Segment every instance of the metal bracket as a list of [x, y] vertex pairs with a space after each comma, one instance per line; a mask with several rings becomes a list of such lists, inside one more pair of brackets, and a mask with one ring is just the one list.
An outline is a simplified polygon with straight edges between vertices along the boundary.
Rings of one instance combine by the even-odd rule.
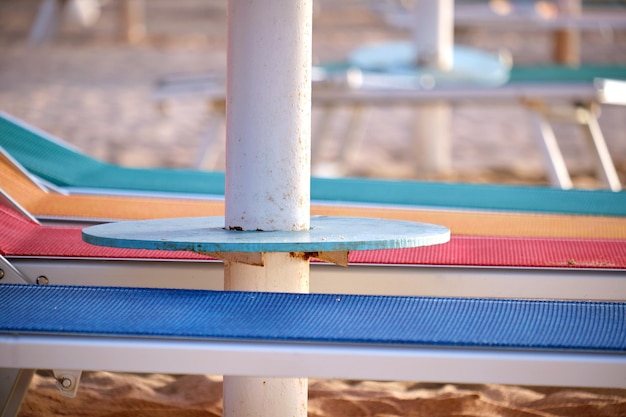
[[[256, 266], [264, 266], [264, 260], [263, 253], [233, 252], [202, 252], [202, 254], [224, 261], [239, 263]], [[305, 254], [307, 258], [314, 258], [341, 266], [348, 266], [348, 251], [329, 251], [325, 252], [308, 252]]]
[[254, 266], [264, 266], [264, 260], [263, 253], [251, 252], [199, 252], [202, 254], [224, 261], [237, 263], [241, 263]]
[[331, 251], [329, 252], [317, 252], [316, 254], [312, 254], [312, 257], [316, 258], [320, 260], [335, 264], [341, 266], [348, 267], [348, 259], [349, 251]]
[[56, 386], [62, 395], [69, 398], [75, 398], [78, 388], [82, 371], [72, 370], [52, 370], [53, 374], [56, 381]]
[[23, 274], [18, 270], [4, 257], [0, 254], [0, 284], [27, 284], [29, 283]]
[[0, 188], [0, 205], [7, 207], [13, 210], [18, 212], [18, 213], [26, 218], [30, 221], [36, 224], [40, 224], [40, 222], [21, 205], [15, 200]]

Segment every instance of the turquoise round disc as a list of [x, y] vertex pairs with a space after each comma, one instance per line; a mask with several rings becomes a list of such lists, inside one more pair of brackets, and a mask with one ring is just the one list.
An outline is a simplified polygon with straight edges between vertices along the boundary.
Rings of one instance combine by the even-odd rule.
[[83, 240], [94, 245], [123, 248], [162, 250], [181, 250], [199, 252], [313, 252], [403, 248], [433, 245], [447, 242], [451, 236], [449, 230], [442, 226], [405, 221], [365, 218], [313, 216], [309, 231], [241, 231], [224, 229], [224, 217], [203, 217], [148, 220], [101, 224], [83, 229]]

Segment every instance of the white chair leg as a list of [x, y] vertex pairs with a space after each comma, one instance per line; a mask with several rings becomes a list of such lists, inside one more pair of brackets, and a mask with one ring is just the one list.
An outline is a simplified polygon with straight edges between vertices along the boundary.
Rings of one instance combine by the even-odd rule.
[[621, 191], [622, 187], [617, 173], [596, 116], [593, 111], [587, 108], [579, 107], [577, 110], [582, 117], [583, 124], [585, 128], [585, 136], [590, 143], [595, 152], [596, 166], [599, 177], [606, 186], [613, 191]]
[[0, 371], [0, 417], [15, 417], [18, 413], [22, 402], [27, 392], [35, 370], [29, 369], [14, 369], [2, 368]]
[[356, 104], [351, 109], [351, 114], [345, 134], [341, 141], [339, 151], [338, 158], [341, 163], [346, 163], [349, 157], [359, 147], [363, 140], [365, 134], [368, 114], [368, 109], [364, 106], [360, 104]]
[[212, 170], [216, 168], [219, 157], [223, 150], [225, 142], [225, 102], [214, 102], [210, 104], [209, 117], [209, 121], [206, 129], [201, 138], [200, 148], [193, 167], [197, 169], [207, 169]]
[[326, 142], [330, 125], [334, 117], [336, 106], [333, 104], [325, 104], [320, 107], [320, 112], [319, 121], [316, 126], [316, 127], [312, 132], [312, 143], [311, 156], [312, 166], [314, 167], [320, 163], [320, 159], [325, 147]]
[[34, 44], [45, 42], [51, 40], [55, 35], [60, 24], [62, 14], [62, 10], [66, 2], [62, 0], [43, 0], [40, 5], [33, 25], [28, 38], [29, 43]]
[[453, 107], [448, 103], [441, 101], [437, 101], [432, 103], [421, 105], [415, 107], [414, 125], [414, 136], [413, 141], [415, 168], [417, 172], [425, 174], [444, 174], [452, 172], [451, 125], [453, 114]]
[[541, 112], [530, 109], [530, 113], [535, 125], [541, 142], [548, 167], [548, 174], [551, 184], [559, 187], [563, 189], [571, 189], [573, 185], [562, 154], [559, 147], [553, 130], [546, 118]]

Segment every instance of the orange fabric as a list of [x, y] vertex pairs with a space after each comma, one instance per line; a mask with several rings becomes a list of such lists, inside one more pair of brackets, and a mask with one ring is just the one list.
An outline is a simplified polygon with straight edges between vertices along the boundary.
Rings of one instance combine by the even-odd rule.
[[[398, 219], [432, 223], [447, 226], [454, 235], [477, 235], [527, 237], [626, 239], [626, 218], [616, 217], [540, 214], [501, 212], [430, 210], [404, 208], [344, 206], [316, 204], [312, 206], [311, 213], [315, 215], [350, 216]], [[63, 195], [44, 192], [33, 184], [21, 174], [0, 158], [0, 186], [29, 212], [38, 217], [48, 217], [66, 219], [129, 220], [176, 217], [213, 216], [224, 215], [224, 201], [117, 196], [89, 195]]]
[[129, 220], [175, 217], [218, 216], [224, 214], [224, 201], [217, 201], [182, 199], [173, 199], [142, 197], [90, 195], [64, 195], [44, 192], [0, 158], [0, 183], [3, 190], [13, 198], [27, 210], [37, 217], [48, 217], [66, 219]]
[[320, 214], [336, 216], [355, 216], [407, 220], [442, 225], [449, 228], [452, 234], [459, 235], [483, 235], [507, 237], [586, 238], [611, 239], [626, 239], [626, 218], [618, 217], [542, 214], [505, 212], [462, 211], [430, 210], [392, 208], [329, 206], [317, 206], [312, 208], [312, 214]]

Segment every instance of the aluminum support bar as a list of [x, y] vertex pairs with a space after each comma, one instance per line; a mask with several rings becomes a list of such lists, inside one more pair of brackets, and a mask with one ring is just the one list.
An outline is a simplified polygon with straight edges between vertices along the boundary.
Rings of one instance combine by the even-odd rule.
[[569, 189], [573, 188], [573, 184], [553, 130], [551, 126], [544, 116], [540, 111], [531, 110], [531, 116], [535, 124], [541, 144], [543, 145], [544, 155], [549, 168], [548, 172], [548, 176], [552, 185], [560, 187], [562, 189]]
[[304, 376], [322, 378], [471, 383], [499, 383], [503, 384], [626, 388], [626, 354], [531, 351], [513, 351], [493, 349], [448, 348], [326, 344], [203, 341], [138, 338], [113, 338], [12, 335], [0, 335], [0, 367], [14, 367], [47, 369], [63, 367], [76, 367], [87, 370], [101, 370], [115, 372], [146, 372], [188, 374], [225, 374], [250, 377], [261, 380], [268, 375], [275, 378], [291, 378]]
[[606, 186], [613, 191], [622, 191], [622, 186], [618, 174], [614, 165], [606, 142], [596, 116], [591, 109], [578, 108], [577, 111], [581, 112], [586, 128], [586, 137], [595, 151], [595, 155], [597, 170], [599, 177]]
[[[622, 270], [579, 268], [538, 268], [494, 267], [367, 265], [352, 265], [348, 268], [313, 262], [310, 274], [310, 292], [320, 293], [460, 297], [555, 299], [592, 300], [626, 300], [626, 271]], [[11, 259], [11, 263], [26, 277], [13, 283], [34, 283], [39, 276], [45, 276], [52, 285], [81, 285], [222, 290], [224, 282], [222, 262], [169, 262], [163, 261], [97, 260]]]

